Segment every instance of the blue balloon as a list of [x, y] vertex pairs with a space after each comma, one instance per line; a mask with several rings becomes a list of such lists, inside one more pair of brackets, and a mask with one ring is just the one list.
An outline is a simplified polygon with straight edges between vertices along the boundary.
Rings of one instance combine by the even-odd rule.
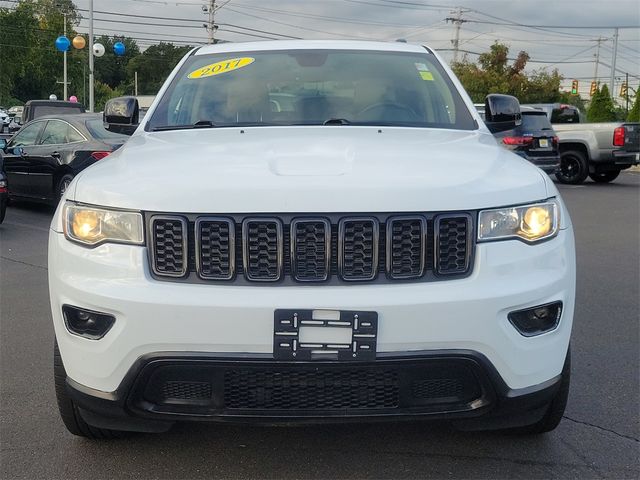
[[59, 36], [55, 41], [55, 46], [57, 50], [63, 52], [68, 50], [70, 46], [70, 41], [67, 37], [63, 36]]
[[125, 45], [121, 42], [116, 42], [113, 46], [114, 53], [119, 56], [121, 56], [125, 54]]

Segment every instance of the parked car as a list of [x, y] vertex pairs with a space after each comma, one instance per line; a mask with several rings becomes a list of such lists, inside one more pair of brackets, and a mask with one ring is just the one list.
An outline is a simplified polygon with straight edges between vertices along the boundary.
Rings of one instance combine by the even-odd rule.
[[85, 113], [85, 108], [81, 103], [56, 100], [32, 100], [27, 102], [26, 102], [21, 116], [23, 123], [27, 123], [37, 118], [47, 115], [67, 115]]
[[8, 196], [7, 179], [4, 170], [4, 165], [2, 152], [0, 152], [0, 223], [2, 223], [5, 217], [8, 200]]
[[18, 131], [19, 131], [22, 126], [22, 119], [21, 114], [17, 114], [12, 117], [10, 122], [8, 126], [8, 133], [13, 135], [14, 134]]
[[503, 146], [537, 166], [550, 175], [556, 172], [560, 167], [559, 141], [549, 120], [544, 112], [533, 108], [521, 107], [521, 124], [511, 130], [495, 133], [496, 138]]
[[7, 111], [3, 109], [0, 109], [0, 134], [4, 132], [8, 127], [11, 119]]
[[[138, 127], [124, 146], [77, 177], [65, 193], [52, 220], [49, 241], [49, 289], [56, 342], [53, 367], [60, 415], [69, 432], [86, 437], [109, 438], [127, 431], [161, 432], [180, 420], [298, 422], [447, 418], [463, 428], [514, 428], [531, 433], [550, 431], [561, 421], [570, 384], [570, 342], [575, 296], [575, 253], [571, 219], [553, 182], [535, 166], [497, 144], [490, 131], [513, 130], [521, 110], [515, 97], [489, 95], [484, 124], [460, 83], [432, 49], [408, 44], [346, 41], [282, 41], [216, 44], [193, 49], [178, 63], [140, 125], [138, 101], [131, 96], [108, 101], [103, 114], [109, 128]], [[271, 92], [296, 95], [290, 108], [273, 108]]]
[[99, 114], [80, 114], [78, 115], [50, 116], [41, 117], [27, 124], [7, 142], [0, 140], [4, 158], [5, 169], [9, 184], [9, 194], [11, 198], [36, 201], [57, 202], [75, 175], [90, 165], [105, 157], [122, 145], [128, 137], [105, 130]]

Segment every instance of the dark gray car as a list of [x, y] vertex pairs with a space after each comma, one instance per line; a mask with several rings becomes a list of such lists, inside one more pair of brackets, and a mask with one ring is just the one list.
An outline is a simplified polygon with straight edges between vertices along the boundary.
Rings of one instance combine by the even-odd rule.
[[28, 123], [6, 143], [0, 139], [10, 198], [56, 203], [72, 180], [79, 172], [108, 155], [127, 141], [129, 137], [104, 130], [102, 116], [98, 114], [79, 114], [75, 115], [44, 116]]

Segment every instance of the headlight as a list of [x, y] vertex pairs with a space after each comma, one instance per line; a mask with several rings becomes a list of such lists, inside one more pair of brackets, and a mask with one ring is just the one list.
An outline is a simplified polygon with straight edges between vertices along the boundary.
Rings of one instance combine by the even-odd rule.
[[511, 207], [480, 211], [479, 216], [478, 241], [485, 241], [518, 238], [528, 242], [535, 242], [552, 237], [557, 233], [560, 221], [558, 204], [552, 200], [547, 202], [515, 207]]
[[143, 244], [143, 222], [141, 213], [137, 212], [113, 210], [67, 203], [64, 208], [63, 221], [64, 233], [67, 239], [87, 245], [94, 246], [105, 242], [136, 244]]

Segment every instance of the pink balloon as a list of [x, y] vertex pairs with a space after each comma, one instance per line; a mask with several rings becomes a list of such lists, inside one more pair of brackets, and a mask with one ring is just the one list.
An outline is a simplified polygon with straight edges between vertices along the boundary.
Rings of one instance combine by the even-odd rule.
[[77, 103], [78, 101], [77, 97], [73, 95], [69, 97], [69, 101], [72, 102]]

